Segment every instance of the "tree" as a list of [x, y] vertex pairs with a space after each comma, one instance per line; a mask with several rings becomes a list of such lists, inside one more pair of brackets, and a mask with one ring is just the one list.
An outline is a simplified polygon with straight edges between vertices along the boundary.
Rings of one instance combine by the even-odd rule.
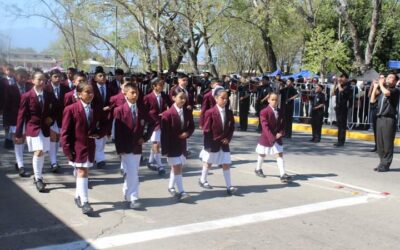
[[333, 29], [324, 30], [317, 26], [313, 31], [311, 35], [310, 40], [306, 42], [305, 52], [304, 59], [304, 67], [314, 72], [320, 72], [321, 81], [323, 82], [325, 77], [328, 72], [336, 71], [339, 69], [349, 69], [350, 67], [348, 52], [347, 48], [344, 43], [335, 39], [335, 33]]

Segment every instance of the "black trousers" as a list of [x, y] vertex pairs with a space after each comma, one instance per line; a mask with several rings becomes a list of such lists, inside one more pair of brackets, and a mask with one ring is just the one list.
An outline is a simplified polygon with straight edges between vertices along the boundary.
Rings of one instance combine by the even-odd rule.
[[377, 123], [376, 132], [377, 136], [376, 140], [377, 144], [377, 150], [380, 160], [379, 167], [383, 169], [389, 170], [393, 158], [394, 142], [396, 131], [396, 119], [393, 117], [377, 117]]
[[338, 128], [338, 143], [343, 144], [344, 144], [346, 139], [347, 121], [348, 110], [347, 108], [343, 108], [339, 109], [337, 107], [336, 112], [336, 120]]
[[375, 108], [371, 108], [371, 116], [373, 129], [375, 145], [375, 148], [377, 148], [377, 135], [376, 133], [377, 129], [376, 131], [377, 121], [377, 109]]
[[289, 107], [291, 108], [286, 108], [284, 114], [284, 123], [285, 137], [290, 138], [291, 138], [292, 134], [292, 130], [293, 116], [293, 107]]
[[248, 112], [249, 114], [248, 106], [243, 106], [245, 107], [240, 106], [239, 109], [240, 125], [241, 132], [242, 131], [246, 131], [248, 127]]
[[312, 136], [313, 139], [319, 141], [321, 140], [321, 133], [324, 115], [323, 111], [319, 110], [312, 110], [311, 115]]

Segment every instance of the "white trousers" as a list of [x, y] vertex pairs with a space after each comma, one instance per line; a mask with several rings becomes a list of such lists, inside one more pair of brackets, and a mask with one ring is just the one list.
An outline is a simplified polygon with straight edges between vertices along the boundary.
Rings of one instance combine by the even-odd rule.
[[125, 198], [126, 201], [134, 201], [138, 199], [139, 197], [139, 177], [138, 173], [140, 162], [141, 154], [134, 154], [130, 153], [132, 154], [122, 154], [121, 157], [121, 161], [126, 174], [123, 186], [123, 194]]

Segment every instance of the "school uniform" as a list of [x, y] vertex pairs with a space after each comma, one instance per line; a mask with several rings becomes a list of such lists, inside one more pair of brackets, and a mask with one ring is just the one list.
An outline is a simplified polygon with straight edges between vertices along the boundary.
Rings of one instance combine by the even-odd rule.
[[261, 126], [262, 130], [261, 134], [259, 138], [258, 144], [255, 151], [259, 154], [273, 155], [283, 152], [283, 146], [282, 137], [276, 140], [276, 134], [279, 133], [284, 134], [284, 129], [283, 112], [279, 109], [274, 109], [270, 106], [265, 107], [260, 113]]
[[194, 131], [194, 124], [192, 112], [185, 107], [179, 108], [174, 104], [167, 111], [163, 113], [161, 123], [161, 142], [162, 154], [167, 156], [169, 165], [181, 165], [185, 164], [186, 158], [186, 153], [187, 139], [180, 139], [179, 135], [185, 132], [188, 133], [188, 138], [192, 135]]
[[143, 101], [144, 103], [145, 108], [147, 112], [148, 118], [149, 123], [152, 128], [152, 135], [150, 139], [151, 142], [160, 142], [161, 130], [160, 131], [161, 118], [160, 114], [161, 114], [168, 109], [167, 108], [170, 106], [170, 102], [167, 95], [163, 92], [157, 95], [154, 91], [145, 96]]
[[68, 79], [62, 83], [65, 87], [66, 86], [69, 90], [70, 91], [75, 89], [75, 86], [72, 80]]
[[224, 139], [231, 141], [233, 135], [235, 123], [233, 113], [230, 109], [222, 108], [217, 105], [215, 105], [212, 109], [208, 110], [205, 115], [205, 119], [203, 127], [204, 141], [204, 149], [200, 152], [200, 157], [202, 161], [210, 164], [222, 165], [223, 164], [231, 164], [231, 160], [229, 144], [223, 144], [221, 141]]
[[127, 102], [115, 108], [114, 112], [115, 126], [115, 144], [117, 153], [121, 156], [121, 163], [123, 166], [124, 171], [126, 175], [124, 180], [123, 193], [126, 201], [134, 202], [139, 199], [139, 181], [138, 172], [142, 150], [142, 145], [138, 143], [140, 139], [146, 140], [149, 138], [148, 133], [144, 134], [145, 118], [145, 113], [139, 109], [137, 105]]
[[[75, 168], [91, 168], [95, 159], [96, 145], [95, 139], [89, 136], [96, 135], [103, 137], [107, 133], [102, 119], [100, 110], [95, 106], [82, 102], [80, 100], [64, 108], [61, 133], [61, 143], [64, 153], [68, 159], [71, 166]], [[78, 177], [76, 180], [76, 186], [75, 201], [78, 206], [82, 208], [82, 212], [87, 213], [92, 208], [88, 207], [88, 177]]]
[[211, 90], [204, 94], [204, 95], [202, 99], [201, 112], [199, 119], [199, 126], [202, 127], [203, 127], [205, 118], [205, 114], [207, 110], [208, 110], [216, 105], [216, 103], [215, 99], [213, 95], [213, 90], [212, 92]]
[[321, 92], [320, 93], [316, 93], [311, 97], [312, 103], [311, 101], [312, 106], [311, 117], [312, 137], [312, 141], [317, 142], [321, 141], [321, 133], [323, 121], [324, 110], [324, 106], [321, 107], [316, 109], [314, 108], [322, 104], [325, 104], [325, 94]]
[[72, 89], [74, 90], [71, 90], [64, 95], [64, 107], [66, 107], [74, 103], [78, 100], [79, 100], [77, 94], [76, 89]]
[[[111, 135], [112, 123], [110, 110], [108, 111], [103, 111], [103, 108], [110, 105], [110, 99], [113, 93], [110, 87], [106, 84], [101, 85], [96, 83], [97, 82], [92, 81], [93, 93], [94, 91], [94, 97], [92, 103], [96, 110], [99, 110], [101, 117], [102, 122], [105, 123], [106, 135]], [[105, 162], [105, 155], [104, 150], [107, 139], [105, 135], [100, 138], [95, 140], [96, 144], [96, 153], [95, 160], [99, 167]]]
[[[24, 84], [16, 84], [8, 86], [6, 90], [5, 102], [3, 116], [3, 122], [4, 126], [9, 126], [9, 133], [13, 135], [16, 131], [16, 128], [19, 105], [21, 99], [21, 95], [27, 92], [32, 88], [31, 84], [26, 83]], [[16, 158], [16, 164], [19, 169], [24, 168], [23, 154], [25, 143], [20, 144], [14, 144], [14, 150]], [[24, 135], [24, 128], [23, 133]]]
[[186, 94], [187, 96], [187, 100], [184, 105], [185, 107], [190, 106], [192, 107], [191, 111], [193, 112], [194, 107], [195, 103], [194, 94], [192, 90], [189, 87], [185, 89], [181, 88], [178, 84], [172, 87], [169, 92], [170, 103], [171, 106], [173, 102], [173, 94], [177, 88], [179, 88], [183, 90]]

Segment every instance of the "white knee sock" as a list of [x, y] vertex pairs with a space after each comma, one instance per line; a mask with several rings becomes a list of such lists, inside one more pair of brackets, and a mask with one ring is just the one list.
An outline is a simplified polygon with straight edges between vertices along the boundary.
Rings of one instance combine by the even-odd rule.
[[77, 179], [79, 178], [76, 178], [76, 185], [75, 198], [78, 198], [79, 196], [78, 183], [77, 185], [78, 180]]
[[79, 195], [80, 198], [82, 203], [87, 202], [88, 202], [88, 178], [86, 178], [78, 177], [76, 180], [76, 187], [78, 191]]
[[148, 161], [148, 163], [151, 163], [149, 164], [153, 163], [154, 159], [154, 154], [152, 149], [150, 149], [150, 153]]
[[262, 166], [264, 159], [265, 158], [259, 155], [258, 156], [257, 161], [256, 170], [261, 170], [262, 168]]
[[183, 185], [182, 176], [181, 174], [179, 175], [175, 175], [176, 185], [177, 183], [177, 188], [179, 193], [184, 192]]
[[227, 188], [231, 187], [231, 182], [230, 169], [226, 169], [228, 170], [223, 170], [223, 173]]
[[207, 163], [203, 163], [202, 173], [201, 176], [200, 181], [203, 183], [207, 182], [207, 178], [209, 169], [208, 170], [208, 165]]
[[175, 186], [175, 176], [172, 169], [170, 171], [169, 187], [170, 188], [174, 188]]
[[36, 156], [34, 155], [33, 157], [32, 164], [34, 172], [34, 176], [36, 180], [41, 179], [42, 179], [42, 172], [44, 161], [44, 156]]
[[284, 161], [282, 157], [278, 157], [277, 159], [277, 163], [279, 170], [281, 178], [285, 173], [284, 165]]
[[50, 142], [50, 148], [49, 152], [50, 160], [51, 165], [58, 163], [57, 162], [58, 143], [59, 142]]
[[23, 154], [25, 144], [15, 144], [14, 146], [16, 161], [19, 168], [20, 168], [24, 167]]
[[154, 155], [156, 162], [159, 167], [162, 167], [161, 156], [161, 154], [159, 153], [155, 153]]

